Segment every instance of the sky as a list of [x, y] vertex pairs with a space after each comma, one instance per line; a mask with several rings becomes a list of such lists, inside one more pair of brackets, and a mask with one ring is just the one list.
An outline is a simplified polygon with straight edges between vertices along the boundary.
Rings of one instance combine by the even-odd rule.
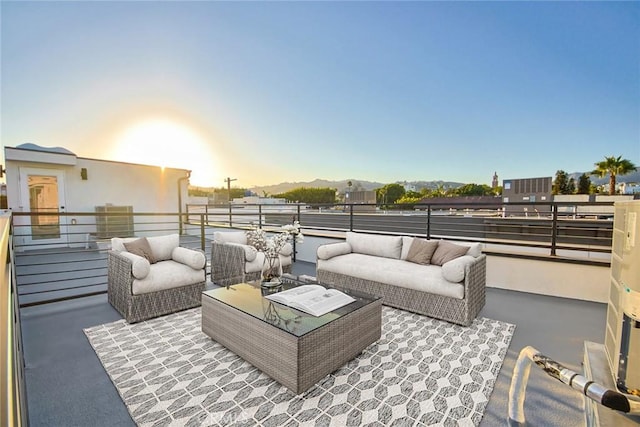
[[247, 188], [289, 181], [357, 179], [382, 182], [436, 180], [489, 184], [495, 171], [503, 179], [554, 176], [556, 171], [589, 171], [606, 156], [621, 156], [640, 166], [640, 2], [157, 2], [0, 2], [0, 137], [3, 147], [31, 143], [47, 147], [64, 147], [83, 157], [192, 169], [191, 184], [220, 187], [229, 176], [235, 186]]

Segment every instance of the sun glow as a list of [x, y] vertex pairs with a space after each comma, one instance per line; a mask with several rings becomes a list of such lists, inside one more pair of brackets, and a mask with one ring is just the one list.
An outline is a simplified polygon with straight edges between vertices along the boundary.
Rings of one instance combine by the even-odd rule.
[[205, 185], [209, 182], [213, 182], [214, 177], [210, 176], [216, 168], [213, 166], [214, 156], [210, 148], [203, 137], [196, 131], [188, 127], [167, 119], [150, 119], [135, 124], [125, 129], [117, 139], [114, 157], [121, 161], [165, 167], [172, 167], [193, 170], [191, 182], [197, 185]]

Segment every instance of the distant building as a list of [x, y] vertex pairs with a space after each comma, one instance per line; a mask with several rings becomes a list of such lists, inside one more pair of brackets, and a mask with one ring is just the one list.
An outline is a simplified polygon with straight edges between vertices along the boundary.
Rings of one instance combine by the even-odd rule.
[[406, 181], [404, 181], [402, 185], [403, 185], [404, 190], [407, 192], [411, 191], [413, 192], [417, 191], [417, 187], [413, 184], [409, 183]]
[[495, 190], [498, 188], [499, 184], [498, 176], [496, 171], [493, 176], [492, 181], [492, 189]]
[[354, 206], [354, 211], [362, 212], [365, 211], [375, 211], [376, 207], [376, 192], [373, 190], [364, 190], [362, 191], [354, 191], [345, 193], [345, 203], [353, 205], [361, 205], [359, 206]]
[[631, 194], [640, 194], [640, 183], [630, 182], [621, 182], [617, 185], [618, 189], [618, 193], [628, 195]]
[[265, 205], [270, 204], [274, 205], [281, 204], [286, 204], [289, 202], [284, 198], [276, 198], [256, 196], [246, 196], [241, 198], [234, 198], [231, 203], [234, 205], [251, 204], [260, 204]]
[[552, 208], [545, 206], [528, 206], [522, 203], [551, 202], [552, 198], [552, 177], [542, 177], [538, 178], [509, 179], [503, 181], [502, 199], [505, 206], [505, 213], [507, 216], [512, 215], [531, 215], [546, 214], [550, 212]]

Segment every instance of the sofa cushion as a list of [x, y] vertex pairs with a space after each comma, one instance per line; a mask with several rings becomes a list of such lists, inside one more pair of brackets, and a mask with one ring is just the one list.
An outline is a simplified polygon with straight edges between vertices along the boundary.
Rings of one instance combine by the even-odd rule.
[[474, 242], [464, 242], [460, 241], [462, 242], [456, 242], [461, 246], [467, 246], [468, 250], [466, 254], [467, 255], [473, 256], [475, 258], [479, 257], [482, 253], [482, 247], [480, 243]]
[[182, 247], [175, 247], [172, 253], [172, 260], [189, 266], [194, 269], [203, 269], [206, 263], [206, 258], [203, 252]]
[[154, 264], [156, 261], [148, 241], [145, 236], [141, 238], [127, 242], [123, 242], [123, 245], [127, 252], [134, 254], [147, 259], [149, 263]]
[[142, 279], [134, 279], [132, 285], [132, 293], [135, 295], [175, 288], [176, 287], [189, 285], [205, 281], [205, 269], [195, 270], [188, 266], [174, 261], [168, 261], [162, 261], [154, 264], [150, 271], [149, 275]]
[[406, 261], [412, 262], [424, 265], [427, 265], [431, 263], [431, 259], [435, 251], [438, 246], [438, 241], [434, 241], [422, 239], [414, 238], [409, 251], [406, 258]]
[[351, 232], [346, 232], [346, 240], [351, 246], [352, 252], [357, 253], [382, 257], [389, 258], [400, 259], [402, 244], [402, 236], [385, 236]]
[[468, 265], [472, 264], [475, 260], [474, 256], [466, 255], [462, 256], [454, 259], [447, 262], [442, 265], [442, 274], [445, 279], [451, 282], [462, 282], [465, 278], [465, 270]]
[[179, 246], [179, 236], [177, 233], [175, 234], [161, 236], [149, 237], [147, 239], [148, 241], [154, 256], [157, 261], [171, 260], [173, 249]]
[[150, 270], [150, 263], [147, 259], [143, 257], [127, 251], [123, 251], [119, 254], [132, 261], [132, 274], [134, 278], [139, 279], [143, 279], [149, 274]]
[[214, 232], [213, 239], [215, 242], [224, 243], [235, 243], [247, 245], [247, 237], [245, 231], [233, 231], [231, 232]]
[[413, 237], [406, 236], [402, 236], [402, 246], [400, 258], [402, 260], [406, 260], [409, 251], [412, 243], [414, 239]]
[[320, 259], [329, 259], [336, 256], [347, 254], [353, 252], [350, 244], [346, 242], [339, 242], [337, 243], [332, 243], [319, 246], [317, 250], [317, 257]]
[[440, 266], [453, 259], [457, 258], [466, 254], [469, 248], [470, 247], [458, 245], [444, 240], [440, 240], [431, 260], [432, 264]]
[[422, 265], [395, 259], [379, 257], [356, 253], [352, 253], [331, 258], [326, 260], [318, 259], [316, 269], [359, 278], [364, 280], [373, 281], [399, 287], [413, 289], [424, 292], [460, 299], [464, 298], [464, 285], [459, 283], [453, 283], [446, 280], [441, 273], [442, 268], [434, 265]]

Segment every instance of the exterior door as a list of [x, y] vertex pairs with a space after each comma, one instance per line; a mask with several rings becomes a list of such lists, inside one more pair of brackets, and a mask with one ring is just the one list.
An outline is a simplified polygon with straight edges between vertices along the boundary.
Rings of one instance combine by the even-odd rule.
[[[20, 173], [20, 182], [23, 210], [32, 214], [22, 218], [20, 230], [16, 230], [16, 234], [21, 234], [25, 236], [25, 243], [29, 245], [67, 244], [66, 216], [56, 215], [64, 210], [65, 206], [64, 175], [62, 171], [43, 169], [21, 168]], [[43, 213], [48, 215], [38, 215]]]

